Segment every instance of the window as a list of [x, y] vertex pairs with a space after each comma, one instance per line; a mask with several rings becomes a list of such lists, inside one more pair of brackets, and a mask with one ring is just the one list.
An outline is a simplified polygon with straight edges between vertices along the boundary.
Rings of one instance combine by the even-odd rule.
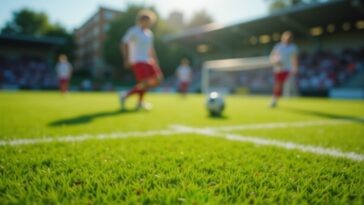
[[271, 39], [269, 35], [262, 35], [259, 37], [259, 41], [263, 44], [269, 43]]
[[310, 29], [310, 34], [313, 36], [320, 36], [323, 32], [323, 31], [322, 27], [314, 27]]
[[345, 31], [349, 31], [351, 28], [351, 24], [349, 22], [345, 22], [342, 26], [342, 29]]
[[329, 24], [327, 27], [327, 31], [331, 33], [335, 31], [335, 25], [333, 24]]
[[113, 13], [110, 11], [105, 11], [104, 14], [104, 18], [107, 20], [111, 20], [113, 17]]
[[99, 28], [97, 27], [95, 27], [93, 31], [94, 36], [98, 36], [100, 32], [99, 33]]
[[93, 50], [98, 50], [99, 46], [99, 42], [98, 41], [94, 41], [92, 47], [93, 45]]
[[105, 24], [103, 29], [105, 33], [106, 32], [109, 31], [110, 27], [110, 24]]
[[249, 40], [250, 44], [255, 45], [258, 43], [258, 39], [254, 36], [252, 36], [252, 38], [251, 36]]
[[208, 52], [209, 48], [209, 46], [205, 44], [201, 44], [197, 46], [197, 51], [200, 53], [204, 53]]
[[356, 24], [357, 29], [364, 29], [364, 20], [359, 20], [361, 21], [357, 21]]

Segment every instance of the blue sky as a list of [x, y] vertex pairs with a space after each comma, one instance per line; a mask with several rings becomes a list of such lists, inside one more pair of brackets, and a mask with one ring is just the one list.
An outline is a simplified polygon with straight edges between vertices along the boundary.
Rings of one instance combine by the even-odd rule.
[[212, 16], [216, 22], [227, 25], [236, 23], [255, 18], [266, 15], [267, 13], [267, 3], [263, 0], [0, 0], [0, 29], [4, 26], [6, 22], [12, 18], [12, 12], [25, 7], [38, 11], [43, 11], [47, 13], [50, 18], [51, 22], [58, 22], [65, 26], [70, 30], [79, 26], [91, 16], [96, 11], [99, 6], [103, 6], [121, 10], [124, 10], [130, 2], [138, 4], [149, 5], [147, 6], [153, 5], [164, 19], [174, 10], [182, 11], [185, 15], [185, 19], [189, 19], [193, 13], [199, 10], [204, 9]]

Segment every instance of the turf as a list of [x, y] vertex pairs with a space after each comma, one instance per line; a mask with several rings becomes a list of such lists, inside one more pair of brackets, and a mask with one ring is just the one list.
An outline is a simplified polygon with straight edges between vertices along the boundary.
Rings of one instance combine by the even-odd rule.
[[[257, 146], [251, 143], [231, 141], [217, 137], [212, 138], [196, 134], [178, 134], [169, 136], [132, 137], [123, 139], [87, 140], [80, 142], [57, 142], [12, 146], [0, 146], [0, 204], [364, 204], [364, 162], [291, 150], [270, 146]], [[204, 95], [191, 95], [185, 98], [175, 95], [151, 94], [146, 97], [154, 106], [152, 111], [134, 111], [135, 97], [127, 102], [128, 111], [120, 111], [116, 93], [72, 93], [64, 97], [55, 92], [0, 92], [0, 140], [31, 139], [87, 134], [104, 134], [118, 132], [141, 132], [151, 130], [169, 129], [170, 125], [179, 124], [194, 127], [212, 127], [280, 122], [322, 121], [341, 120], [347, 123], [331, 126], [291, 127], [285, 128], [230, 131], [242, 135], [335, 149], [364, 155], [364, 101], [357, 101], [299, 98], [283, 99], [277, 109], [272, 110], [267, 108], [269, 97], [229, 96], [225, 98], [227, 107], [222, 118], [210, 118], [204, 108]]]

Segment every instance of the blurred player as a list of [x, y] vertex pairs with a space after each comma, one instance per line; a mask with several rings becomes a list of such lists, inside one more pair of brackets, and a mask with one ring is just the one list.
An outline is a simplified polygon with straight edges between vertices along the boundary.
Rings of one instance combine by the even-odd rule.
[[178, 89], [182, 96], [185, 96], [188, 90], [189, 85], [192, 79], [192, 72], [189, 61], [189, 60], [185, 58], [181, 60], [181, 63], [178, 67], [176, 73], [179, 85], [178, 84]]
[[293, 42], [293, 34], [289, 31], [285, 31], [281, 37], [281, 42], [276, 44], [273, 49], [270, 56], [271, 63], [273, 64], [274, 82], [272, 101], [269, 106], [273, 108], [277, 106], [277, 102], [282, 93], [283, 86], [287, 78], [291, 75], [296, 75], [298, 71], [298, 50], [297, 46]]
[[137, 109], [151, 109], [151, 105], [144, 102], [143, 99], [145, 92], [149, 89], [155, 87], [160, 84], [163, 76], [158, 64], [158, 60], [153, 42], [153, 34], [150, 28], [152, 26], [156, 19], [154, 12], [147, 10], [141, 10], [137, 16], [136, 25], [128, 29], [128, 30], [122, 39], [121, 50], [123, 55], [124, 65], [126, 69], [132, 69], [138, 83], [130, 91], [122, 95], [120, 100], [121, 102], [122, 109], [125, 109], [125, 102], [128, 97], [134, 94], [138, 94], [139, 98], [137, 106]]
[[68, 86], [71, 78], [72, 72], [72, 67], [70, 63], [69, 63], [66, 55], [65, 54], [61, 54], [59, 57], [59, 60], [56, 66], [56, 70], [59, 82], [60, 90], [62, 94], [64, 94], [68, 92]]

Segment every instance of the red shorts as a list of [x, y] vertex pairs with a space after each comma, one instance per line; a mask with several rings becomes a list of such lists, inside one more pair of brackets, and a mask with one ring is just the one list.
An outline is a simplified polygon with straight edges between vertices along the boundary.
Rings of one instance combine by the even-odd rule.
[[189, 82], [180, 82], [179, 89], [181, 90], [179, 91], [183, 93], [187, 92], [189, 86]]
[[61, 85], [68, 84], [69, 83], [69, 79], [65, 78], [61, 78], [60, 77], [59, 82]]
[[275, 73], [274, 74], [275, 82], [277, 83], [281, 83], [283, 84], [285, 82], [288, 77], [290, 73], [289, 71], [283, 71]]
[[132, 65], [132, 66], [135, 77], [137, 81], [141, 81], [146, 80], [151, 78], [155, 78], [159, 76], [162, 76], [162, 73], [159, 67], [155, 65], [143, 62], [139, 62]]

